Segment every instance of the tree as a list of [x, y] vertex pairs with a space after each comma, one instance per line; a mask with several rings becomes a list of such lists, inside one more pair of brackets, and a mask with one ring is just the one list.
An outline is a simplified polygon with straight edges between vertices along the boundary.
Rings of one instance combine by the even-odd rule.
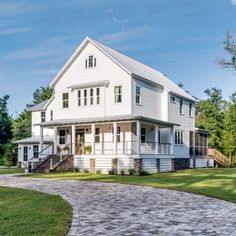
[[14, 153], [14, 148], [13, 144], [9, 143], [7, 144], [5, 144], [4, 147], [4, 152], [3, 161], [4, 165], [9, 167], [13, 165]]
[[28, 107], [29, 108], [42, 102], [48, 99], [50, 99], [53, 94], [53, 89], [48, 86], [44, 87], [40, 87], [40, 88], [35, 90], [33, 94], [33, 99], [32, 103], [27, 105], [27, 108], [14, 119], [13, 126], [13, 139], [14, 141], [29, 137], [31, 136], [31, 112], [28, 111]]
[[225, 113], [223, 125], [224, 125], [223, 136], [223, 145], [225, 154], [231, 157], [236, 157], [236, 92], [234, 93], [233, 93], [227, 106]]
[[221, 67], [226, 68], [232, 68], [236, 70], [236, 43], [234, 37], [232, 33], [228, 31], [229, 32], [226, 32], [225, 38], [223, 43], [224, 45], [224, 49], [231, 55], [231, 59], [229, 60], [223, 59], [225, 58], [220, 58], [218, 61], [218, 63]]
[[222, 98], [222, 92], [220, 89], [214, 88], [210, 88], [212, 89], [207, 89], [205, 92], [208, 97], [209, 98], [205, 100], [201, 100], [197, 105], [196, 110], [196, 126], [200, 128], [207, 129], [209, 132], [209, 146], [217, 149], [221, 151], [223, 150], [222, 138], [223, 128], [224, 110], [225, 106], [225, 102]]
[[10, 142], [10, 141], [12, 137], [11, 127], [12, 121], [10, 115], [8, 114], [7, 103], [9, 96], [7, 95], [1, 98], [0, 99], [0, 159], [4, 158], [3, 157], [4, 151], [4, 145]]
[[41, 87], [35, 90], [33, 94], [33, 98], [32, 105], [36, 105], [46, 100], [51, 98], [53, 94], [53, 89], [48, 86], [44, 87], [41, 86]]

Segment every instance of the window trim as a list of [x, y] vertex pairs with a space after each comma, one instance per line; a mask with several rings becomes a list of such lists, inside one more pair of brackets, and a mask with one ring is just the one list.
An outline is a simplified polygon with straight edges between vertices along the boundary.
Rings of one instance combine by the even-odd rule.
[[[170, 95], [170, 102], [175, 103], [176, 103], [176, 96], [175, 96], [171, 94]], [[174, 98], [174, 100], [171, 99]]]
[[189, 102], [189, 117], [192, 118], [193, 118], [193, 103], [191, 102]]
[[100, 87], [97, 87], [96, 90], [96, 104], [99, 105], [100, 105], [100, 95], [101, 91]]
[[47, 122], [46, 121], [46, 112], [45, 111], [41, 111], [41, 123]]
[[[83, 92], [83, 103], [84, 101], [83, 105], [86, 106], [88, 105], [88, 93], [87, 89], [84, 89]], [[85, 95], [86, 95], [86, 96], [85, 97]]]
[[[122, 89], [123, 91], [122, 86], [123, 85], [114, 85], [113, 89], [114, 95], [114, 103], [117, 104], [121, 104], [122, 102]], [[116, 88], [119, 87], [121, 88], [120, 90], [120, 94], [119, 91], [117, 95], [116, 93]], [[121, 100], [116, 102], [116, 96], [118, 96], [119, 97], [120, 95], [120, 99]]]
[[176, 146], [183, 146], [184, 144], [184, 131], [182, 130], [175, 130], [175, 142], [174, 142]]
[[[38, 154], [39, 154], [39, 145], [33, 145], [33, 157], [37, 156], [38, 159]], [[37, 149], [37, 151], [35, 151], [35, 148]], [[37, 148], [36, 147], [37, 147]]]
[[[95, 143], [100, 143], [101, 140], [100, 139], [101, 130], [100, 127], [96, 127], [95, 130], [95, 135], [94, 133], [95, 139]], [[97, 132], [98, 130], [98, 134]]]
[[[62, 107], [63, 109], [68, 108], [69, 108], [69, 93], [67, 92], [63, 92], [62, 95]], [[67, 98], [64, 98], [65, 95], [67, 95]], [[68, 105], [65, 105], [66, 104]]]
[[90, 105], [94, 105], [94, 89], [92, 88], [89, 89], [90, 97]]
[[[142, 143], [146, 143], [146, 128], [145, 127], [141, 127], [140, 134], [140, 142]], [[144, 132], [145, 133], [142, 132], [143, 130]], [[143, 138], [142, 139], [142, 137], [143, 137]]]
[[23, 146], [23, 160], [24, 162], [28, 161], [28, 153], [29, 155], [28, 150], [29, 150], [28, 146]]
[[183, 110], [184, 106], [184, 102], [183, 99], [180, 99], [179, 102], [179, 113], [180, 115], [184, 115], [184, 108]]
[[81, 90], [78, 90], [77, 93], [78, 103], [77, 104], [79, 108], [81, 105]]
[[[135, 90], [135, 101], [136, 105], [142, 105], [142, 99], [141, 90], [141, 86], [140, 85], [136, 85]], [[137, 88], [139, 88], [139, 96], [137, 93]], [[139, 98], [139, 102], [137, 102], [137, 96]]]

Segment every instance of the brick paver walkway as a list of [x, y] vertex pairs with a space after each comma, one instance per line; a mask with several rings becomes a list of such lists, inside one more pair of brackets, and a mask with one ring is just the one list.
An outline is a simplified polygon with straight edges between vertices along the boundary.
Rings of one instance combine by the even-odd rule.
[[205, 235], [236, 236], [236, 205], [232, 203], [211, 198], [187, 193], [147, 187], [118, 184], [64, 180], [31, 179], [27, 178], [8, 176], [0, 176], [0, 185], [37, 190], [53, 194], [59, 194], [65, 199], [73, 205], [73, 219], [72, 226], [68, 235], [73, 236], [84, 235], [88, 236], [99, 235], [161, 235], [170, 236]]

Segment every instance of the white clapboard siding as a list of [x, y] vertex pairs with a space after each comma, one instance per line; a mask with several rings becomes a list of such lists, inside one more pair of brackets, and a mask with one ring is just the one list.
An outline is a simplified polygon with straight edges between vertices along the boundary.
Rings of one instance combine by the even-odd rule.
[[86, 156], [87, 157], [83, 156], [76, 156], [75, 154], [74, 159], [74, 165], [76, 169], [76, 167], [79, 168], [81, 170], [89, 169], [90, 167], [90, 159]]
[[193, 168], [193, 159], [190, 159], [190, 168]]
[[143, 159], [142, 162], [142, 168], [143, 170], [148, 172], [151, 173], [157, 173], [157, 170], [156, 159], [149, 158], [147, 159]]
[[108, 171], [112, 169], [112, 160], [111, 156], [107, 155], [102, 155], [100, 156], [96, 156], [95, 161], [96, 159], [95, 164], [95, 168], [96, 170], [100, 170], [103, 173], [108, 173]]
[[196, 168], [202, 168], [207, 167], [207, 159], [196, 159]]
[[171, 159], [160, 159], [160, 172], [170, 172], [171, 170]]
[[214, 167], [214, 159], [209, 159], [209, 167]]
[[126, 170], [126, 171], [131, 168], [133, 169], [134, 167], [134, 159], [127, 155], [122, 155], [118, 157], [118, 163], [117, 170], [119, 174], [121, 170]]

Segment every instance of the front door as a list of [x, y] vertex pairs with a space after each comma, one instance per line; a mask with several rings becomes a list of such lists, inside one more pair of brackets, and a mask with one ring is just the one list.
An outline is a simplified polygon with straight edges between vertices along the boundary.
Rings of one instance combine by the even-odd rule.
[[84, 130], [80, 129], [82, 130], [77, 130], [76, 133], [76, 154], [84, 154]]

